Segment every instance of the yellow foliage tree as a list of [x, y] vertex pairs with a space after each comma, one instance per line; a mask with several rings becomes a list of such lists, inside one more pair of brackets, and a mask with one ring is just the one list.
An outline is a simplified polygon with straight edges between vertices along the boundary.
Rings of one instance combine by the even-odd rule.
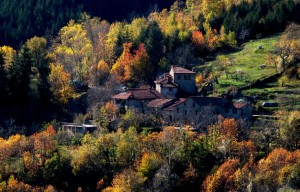
[[97, 75], [96, 73], [97, 78], [101, 84], [102, 83], [104, 82], [104, 81], [109, 75], [110, 70], [108, 65], [107, 62], [106, 63], [103, 59], [99, 61], [97, 67], [97, 73], [96, 71]]
[[16, 52], [12, 47], [8, 46], [4, 46], [0, 47], [0, 52], [4, 53], [3, 54], [4, 62], [4, 69], [7, 70], [8, 70], [11, 65], [13, 61], [13, 59], [16, 55]]
[[71, 75], [65, 71], [62, 65], [60, 64], [56, 64], [51, 63], [50, 65], [50, 69], [51, 71], [49, 77], [50, 82], [52, 87], [51, 86], [51, 90], [58, 101], [64, 104], [66, 104], [68, 100], [68, 99], [73, 98], [75, 93], [74, 89], [71, 84]]
[[68, 25], [62, 28], [59, 33], [60, 42], [54, 48], [54, 52], [56, 55], [56, 59], [61, 63], [62, 63], [66, 71], [71, 75], [71, 79], [80, 81], [87, 82], [89, 76], [88, 72], [91, 66], [89, 64], [89, 60], [93, 51], [93, 48], [91, 42], [87, 36], [87, 31], [83, 28], [82, 24], [75, 23], [72, 19], [68, 24]]
[[151, 178], [154, 174], [157, 169], [158, 169], [162, 162], [161, 158], [155, 153], [144, 153], [142, 157], [141, 161], [138, 167], [138, 171], [142, 173], [145, 176], [143, 177]]
[[117, 174], [114, 178], [112, 182], [112, 186], [107, 188], [102, 191], [105, 192], [121, 192], [130, 191], [135, 192], [142, 191], [146, 190], [143, 187], [143, 186], [145, 179], [142, 174], [138, 172], [134, 172], [133, 170], [127, 169], [121, 173]]

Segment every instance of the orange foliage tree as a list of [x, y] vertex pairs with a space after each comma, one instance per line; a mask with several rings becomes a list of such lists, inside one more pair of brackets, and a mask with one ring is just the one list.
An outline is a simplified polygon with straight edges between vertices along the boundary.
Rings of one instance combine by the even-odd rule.
[[153, 73], [153, 67], [151, 66], [150, 59], [144, 46], [144, 44], [140, 44], [137, 50], [134, 50], [132, 54], [132, 51], [131, 53], [132, 43], [124, 43], [123, 46], [123, 52], [114, 65], [112, 66], [111, 73], [115, 75], [121, 83], [146, 81], [145, 80]]
[[34, 137], [34, 147], [35, 153], [38, 157], [43, 158], [41, 157], [46, 157], [53, 154], [53, 153], [57, 146], [57, 143], [54, 138], [56, 132], [53, 126], [51, 125], [49, 125], [46, 130], [35, 134]]
[[123, 51], [121, 55], [117, 60], [113, 66], [110, 72], [115, 75], [116, 75], [117, 79], [122, 83], [124, 83], [130, 80], [130, 64], [132, 60], [132, 56], [133, 57], [130, 51], [131, 47], [132, 47], [132, 43], [124, 43], [123, 46]]
[[285, 149], [281, 148], [276, 148], [278, 149], [273, 150], [266, 158], [259, 161], [257, 167], [256, 171], [257, 170], [255, 179], [255, 183], [258, 190], [268, 189], [273, 189], [275, 190], [282, 186], [286, 185], [288, 181], [287, 177], [288, 178], [291, 174], [293, 169], [293, 167], [298, 161], [299, 163], [300, 156], [300, 152], [299, 150], [292, 152], [290, 152]]
[[209, 192], [224, 191], [234, 191], [236, 188], [234, 183], [235, 173], [237, 169], [239, 166], [239, 160], [235, 159], [229, 159], [221, 165], [213, 175], [207, 177], [203, 183], [202, 185], [203, 191]]

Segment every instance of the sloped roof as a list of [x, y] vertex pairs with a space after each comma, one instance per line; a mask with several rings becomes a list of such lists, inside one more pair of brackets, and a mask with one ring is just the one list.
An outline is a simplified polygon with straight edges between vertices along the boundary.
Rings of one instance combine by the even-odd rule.
[[171, 102], [171, 99], [157, 99], [150, 101], [147, 105], [147, 107], [158, 108], [164, 107], [165, 106]]
[[232, 104], [235, 106], [234, 107], [238, 109], [241, 108], [246, 107], [244, 106], [249, 106], [249, 104], [245, 102], [236, 102]]
[[175, 65], [173, 66], [172, 67], [174, 73], [187, 74], [195, 74], [195, 72], [189, 70], [182, 67], [176, 66]]
[[112, 98], [115, 99], [119, 99], [128, 100], [126, 99], [133, 100], [149, 100], [158, 99], [162, 99], [166, 98], [157, 91], [152, 89], [129, 89], [125, 92], [123, 92], [113, 96]]
[[166, 110], [171, 110], [178, 105], [179, 105], [185, 102], [186, 100], [186, 98], [180, 98], [171, 105], [166, 108]]

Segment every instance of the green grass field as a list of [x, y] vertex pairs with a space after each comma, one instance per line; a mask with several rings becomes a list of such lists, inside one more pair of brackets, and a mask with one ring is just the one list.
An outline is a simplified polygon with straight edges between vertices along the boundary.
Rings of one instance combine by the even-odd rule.
[[286, 85], [288, 86], [283, 87], [279, 86], [278, 82], [271, 82], [261, 86], [262, 87], [257, 87], [242, 91], [244, 95], [252, 96], [256, 96], [258, 97], [258, 101], [256, 105], [257, 107], [262, 105], [261, 104], [265, 101], [274, 101], [278, 103], [279, 105], [278, 107], [266, 108], [267, 110], [272, 111], [280, 109], [291, 110], [300, 110], [300, 84], [299, 80], [292, 80]]
[[[222, 93], [233, 87], [239, 88], [247, 85], [259, 79], [265, 78], [270, 76], [276, 73], [276, 69], [272, 66], [267, 66], [261, 70], [260, 66], [266, 63], [265, 59], [268, 53], [272, 52], [275, 48], [275, 44], [279, 37], [280, 36], [272, 36], [274, 37], [260, 39], [258, 40], [253, 40], [242, 45], [242, 50], [231, 54], [219, 55], [218, 57], [223, 56], [230, 57], [232, 62], [229, 65], [227, 69], [231, 73], [226, 75], [223, 71], [218, 79], [219, 84], [216, 84], [215, 91], [218, 93]], [[213, 70], [218, 70], [218, 65], [217, 67], [216, 61], [211, 61], [200, 67], [202, 68], [206, 66], [208, 67], [212, 67]], [[261, 49], [258, 47], [261, 46]]]

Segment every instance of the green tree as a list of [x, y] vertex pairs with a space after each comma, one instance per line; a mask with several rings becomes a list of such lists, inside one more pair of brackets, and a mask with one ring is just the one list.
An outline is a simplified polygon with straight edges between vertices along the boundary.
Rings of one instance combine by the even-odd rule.
[[129, 129], [122, 134], [116, 150], [116, 153], [117, 157], [121, 163], [122, 166], [127, 167], [128, 165], [132, 165], [139, 156], [140, 151], [139, 148], [138, 135], [135, 127], [129, 127]]
[[30, 81], [32, 62], [32, 56], [26, 44], [21, 49], [17, 56], [15, 57], [13, 62], [8, 71], [8, 89], [9, 99], [11, 103], [17, 106], [24, 106], [28, 100], [28, 96], [30, 89]]
[[29, 51], [32, 56], [32, 64], [31, 73], [32, 71], [30, 83], [31, 93], [34, 100], [35, 104], [40, 105], [44, 105], [48, 103], [49, 105], [51, 98], [50, 86], [49, 79], [50, 70], [49, 63], [49, 59], [47, 55], [47, 42], [45, 38], [41, 37], [36, 37], [36, 36], [26, 41], [26, 45], [28, 46]]
[[145, 36], [143, 40], [146, 49], [150, 59], [151, 64], [156, 72], [158, 69], [158, 64], [160, 60], [164, 53], [164, 38], [162, 33], [156, 21], [152, 21], [149, 25], [145, 33]]
[[0, 104], [5, 103], [6, 95], [6, 74], [4, 68], [4, 63], [3, 54], [0, 50], [0, 91], [2, 94], [0, 96]]

